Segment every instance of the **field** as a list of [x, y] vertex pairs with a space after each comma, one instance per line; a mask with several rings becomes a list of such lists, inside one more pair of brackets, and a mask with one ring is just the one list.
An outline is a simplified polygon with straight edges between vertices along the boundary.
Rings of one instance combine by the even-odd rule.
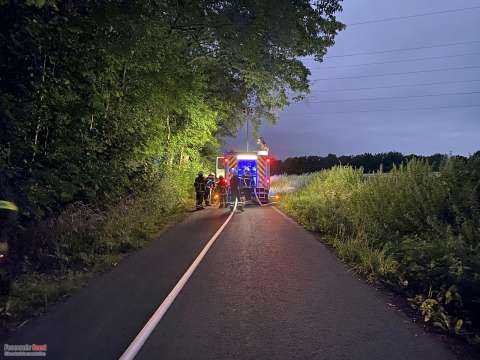
[[282, 193], [281, 208], [308, 229], [320, 233], [327, 243], [332, 245], [339, 257], [372, 282], [381, 283], [408, 298], [411, 305], [421, 313], [424, 320], [437, 328], [455, 335], [459, 335], [475, 343], [479, 342], [478, 330], [480, 323], [480, 156], [474, 156], [467, 160], [452, 158], [446, 161], [438, 172], [433, 172], [431, 166], [423, 161], [413, 160], [386, 173], [377, 173], [372, 176], [365, 176], [362, 170], [349, 167], [337, 167], [308, 175], [277, 176], [272, 183], [273, 190]]

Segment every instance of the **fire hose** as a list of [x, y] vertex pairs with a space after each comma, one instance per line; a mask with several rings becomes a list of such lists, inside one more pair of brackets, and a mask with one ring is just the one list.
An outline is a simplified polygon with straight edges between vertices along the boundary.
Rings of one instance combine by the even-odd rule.
[[263, 207], [272, 205], [278, 203], [277, 201], [266, 203], [268, 204], [263, 204], [259, 198], [256, 190], [256, 187], [253, 187], [254, 191], [255, 197], [260, 207]]

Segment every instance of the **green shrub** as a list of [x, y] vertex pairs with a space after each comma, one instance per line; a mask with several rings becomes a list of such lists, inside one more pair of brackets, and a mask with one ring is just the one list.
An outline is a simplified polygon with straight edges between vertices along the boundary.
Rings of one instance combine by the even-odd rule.
[[107, 270], [116, 265], [124, 254], [141, 247], [153, 238], [157, 233], [180, 215], [191, 201], [193, 176], [200, 164], [195, 167], [183, 169], [179, 167], [175, 174], [165, 174], [164, 177], [150, 182], [150, 186], [120, 200], [114, 204], [101, 208], [77, 202], [69, 206], [58, 216], [36, 225], [33, 239], [34, 243], [25, 260], [20, 274], [12, 279], [10, 295], [0, 297], [0, 316], [3, 327], [8, 327], [9, 322], [15, 324], [30, 316], [44, 311], [59, 298], [82, 286], [92, 273]]
[[[480, 326], [480, 219], [479, 215], [480, 163], [477, 155], [467, 161], [455, 158], [446, 161], [439, 172], [433, 172], [431, 166], [424, 161], [413, 160], [386, 173], [379, 172], [371, 176], [364, 176], [362, 169], [356, 170], [349, 167], [339, 167], [309, 175], [309, 181], [292, 193], [284, 194], [281, 206], [284, 210], [308, 229], [320, 232], [329, 243], [333, 245], [340, 257], [351, 264], [370, 281], [380, 281], [410, 298], [413, 305], [421, 311], [425, 320], [448, 332], [466, 335], [471, 339], [476, 339], [471, 330]], [[285, 183], [289, 182], [287, 177], [281, 180]]]

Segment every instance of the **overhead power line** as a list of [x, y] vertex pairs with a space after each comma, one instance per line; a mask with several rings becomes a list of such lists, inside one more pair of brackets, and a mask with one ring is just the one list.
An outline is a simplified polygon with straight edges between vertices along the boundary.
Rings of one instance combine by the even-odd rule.
[[455, 55], [441, 56], [430, 57], [416, 58], [400, 60], [387, 61], [381, 62], [366, 63], [356, 64], [352, 64], [338, 65], [330, 66], [328, 65], [324, 66], [323, 63], [318, 64], [315, 68], [319, 68], [323, 69], [330, 68], [339, 68], [348, 67], [363, 66], [378, 65], [409, 62], [429, 60], [442, 59], [454, 58], [468, 56], [480, 55], [480, 52], [474, 52], [472, 53], [468, 53]]
[[465, 92], [449, 93], [432, 94], [414, 95], [400, 96], [382, 97], [378, 97], [364, 98], [350, 99], [330, 100], [310, 101], [304, 103], [331, 103], [344, 102], [361, 101], [384, 100], [400, 99], [423, 98], [429, 97], [450, 96], [471, 95], [476, 94], [480, 94], [480, 90], [478, 91]]
[[400, 112], [417, 111], [438, 110], [449, 109], [472, 108], [480, 108], [480, 105], [460, 105], [458, 106], [448, 106], [426, 107], [407, 108], [385, 109], [365, 110], [349, 111], [327, 112], [322, 112], [320, 111], [316, 113], [302, 113], [301, 116], [310, 115], [323, 115], [346, 114], [364, 113], [387, 112], [396, 112], [396, 111]]
[[322, 78], [312, 79], [312, 82], [316, 82], [322, 80], [335, 80], [348, 79], [365, 78], [376, 77], [391, 76], [400, 75], [413, 74], [426, 73], [442, 71], [448, 71], [465, 70], [476, 69], [480, 68], [480, 66], [464, 66], [466, 67], [447, 68], [437, 69], [423, 70], [404, 72], [388, 73], [384, 74], [370, 75], [350, 76], [342, 77], [338, 77]]
[[478, 43], [480, 43], [480, 40], [474, 40], [470, 41], [465, 41], [459, 42], [434, 45], [423, 46], [404, 48], [391, 49], [385, 50], [361, 52], [345, 54], [335, 55], [328, 55], [324, 58], [333, 58], [346, 57], [363, 55], [380, 54], [393, 52], [418, 50], [427, 49], [447, 47], [463, 45]]
[[422, 13], [409, 15], [378, 19], [364, 21], [347, 24], [347, 26], [355, 26], [376, 23], [387, 22], [408, 19], [422, 17], [429, 16], [446, 14], [451, 13], [461, 12], [480, 9], [480, 6], [472, 6], [474, 7], [463, 8], [451, 9]]
[[476, 80], [453, 81], [444, 81], [438, 82], [422, 83], [399, 85], [380, 86], [374, 87], [369, 87], [341, 89], [316, 89], [315, 92], [340, 92], [355, 91], [372, 90], [383, 89], [400, 88], [409, 87], [426, 86], [430, 86], [450, 84], [458, 84], [469, 83], [480, 82], [480, 79], [474, 79]]

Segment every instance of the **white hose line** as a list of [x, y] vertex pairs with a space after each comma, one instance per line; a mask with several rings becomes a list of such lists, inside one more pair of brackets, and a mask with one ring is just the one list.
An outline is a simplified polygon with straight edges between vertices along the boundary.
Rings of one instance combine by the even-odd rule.
[[267, 205], [263, 204], [262, 204], [260, 200], [256, 191], [256, 186], [254, 186], [254, 193], [257, 201], [261, 208], [262, 207]]
[[174, 301], [182, 289], [203, 259], [210, 248], [217, 239], [234, 215], [239, 201], [236, 198], [233, 210], [221, 227], [217, 231], [212, 237], [194, 261], [183, 275], [175, 286], [147, 322], [119, 359], [122, 360], [133, 360], [158, 324]]
[[256, 187], [254, 187], [254, 193], [257, 201], [260, 207], [272, 206], [273, 205], [279, 203], [277, 202], [270, 202], [266, 204], [263, 204], [260, 200], [258, 196], [256, 191]]

